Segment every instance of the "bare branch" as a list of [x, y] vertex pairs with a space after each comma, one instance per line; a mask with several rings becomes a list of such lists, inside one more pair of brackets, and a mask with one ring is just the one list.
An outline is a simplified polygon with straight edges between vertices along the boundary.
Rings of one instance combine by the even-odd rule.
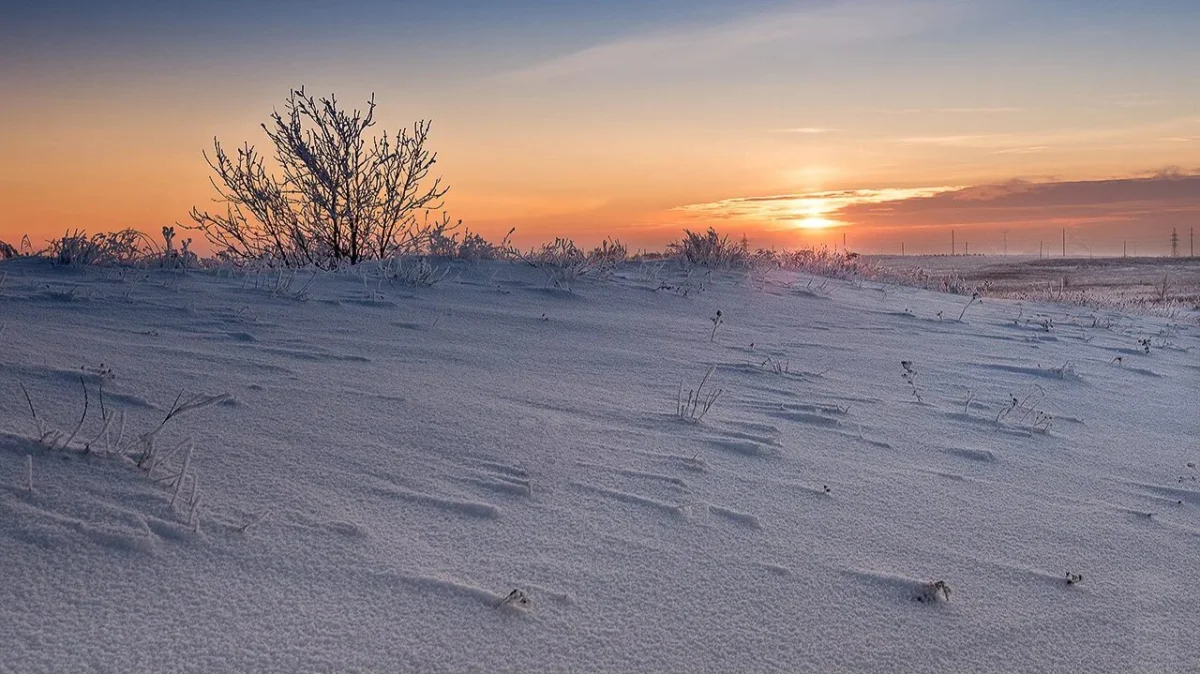
[[416, 213], [439, 208], [447, 190], [440, 178], [429, 175], [438, 157], [426, 148], [431, 123], [423, 120], [390, 136], [387, 131], [368, 141], [367, 134], [375, 124], [375, 101], [372, 95], [364, 110], [342, 108], [334, 97], [316, 98], [301, 88], [290, 91], [282, 110], [275, 110], [261, 127], [271, 144], [273, 167], [269, 169], [264, 158], [248, 143], [230, 157], [215, 138], [212, 153], [203, 155], [213, 173], [211, 181], [225, 214], [215, 214], [195, 208], [191, 212], [193, 228], [200, 229], [221, 254], [233, 259], [252, 259], [285, 266], [315, 265], [325, 267], [412, 252], [427, 245], [432, 231], [420, 228]]

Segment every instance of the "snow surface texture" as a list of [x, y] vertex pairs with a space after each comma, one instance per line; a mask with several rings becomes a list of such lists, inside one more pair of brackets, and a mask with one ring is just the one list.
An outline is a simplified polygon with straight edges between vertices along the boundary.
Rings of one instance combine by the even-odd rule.
[[[623, 268], [613, 281], [549, 290], [539, 270], [503, 263], [457, 266], [434, 288], [397, 288], [369, 274], [189, 273], [57, 268], [33, 259], [0, 265], [0, 672], [141, 671], [1182, 671], [1200, 668], [1200, 514], [1197, 329], [1160, 319], [986, 300], [963, 310], [968, 298], [778, 273], [765, 280], [722, 274], [673, 276], [655, 266]], [[157, 427], [178, 396], [230, 394], [232, 398], [165, 423], [157, 441], [165, 451], [190, 438], [194, 447], [179, 496], [169, 467], [147, 472], [101, 448], [100, 387], [107, 415], [125, 414], [124, 442]], [[702, 395], [722, 391], [699, 422], [679, 418], [679, 406], [713, 367]], [[69, 432], [79, 424], [86, 386], [91, 407], [74, 441], [39, 441], [22, 383], [44, 427]]]

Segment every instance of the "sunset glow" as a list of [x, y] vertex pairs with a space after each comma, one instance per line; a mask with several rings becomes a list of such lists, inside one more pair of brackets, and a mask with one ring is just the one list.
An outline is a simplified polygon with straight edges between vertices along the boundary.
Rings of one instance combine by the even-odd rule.
[[1037, 251], [1041, 240], [1065, 234], [1079, 243], [1078, 251], [1120, 251], [1129, 240], [1162, 253], [1171, 229], [1193, 227], [1200, 216], [1200, 80], [1171, 75], [1199, 58], [1200, 7], [1169, 1], [1150, 11], [1138, 3], [912, 0], [758, 0], [737, 5], [717, 2], [505, 3], [408, 4], [361, 0], [340, 7], [288, 9], [272, 1], [244, 8], [187, 1], [170, 6], [126, 0], [98, 5], [76, 2], [8, 8], [0, 23], [0, 83], [9, 94], [0, 114], [0, 241], [45, 240], [74, 227], [96, 232], [130, 226], [154, 233], [167, 223], [187, 224], [189, 208], [210, 203], [209, 170], [200, 153], [217, 137], [229, 146], [265, 143], [260, 125], [296, 85], [360, 107], [374, 92], [380, 132], [430, 118], [438, 172], [451, 187], [444, 209], [475, 231], [496, 239], [515, 226], [520, 246], [568, 235], [587, 245], [613, 235], [634, 247], [660, 248], [687, 229], [714, 227], [745, 235], [757, 246], [796, 246], [835, 232], [865, 252], [943, 251], [953, 228], [984, 251], [1008, 250]]
[[796, 226], [802, 229], [819, 230], [837, 226], [842, 223], [816, 215], [806, 215], [797, 219]]
[[853, 207], [869, 207], [880, 213], [888, 211], [887, 203], [923, 198], [960, 189], [953, 187], [930, 188], [830, 191], [802, 194], [730, 199], [716, 202], [683, 206], [677, 210], [703, 222], [712, 219], [735, 222], [740, 226], [757, 223], [770, 231], [786, 231], [790, 229], [817, 230], [851, 226], [855, 220], [838, 216]]
[[816, 197], [798, 201], [789, 218], [794, 222], [797, 227], [804, 229], [824, 229], [837, 226], [841, 223], [824, 216], [835, 210], [834, 205], [827, 199]]

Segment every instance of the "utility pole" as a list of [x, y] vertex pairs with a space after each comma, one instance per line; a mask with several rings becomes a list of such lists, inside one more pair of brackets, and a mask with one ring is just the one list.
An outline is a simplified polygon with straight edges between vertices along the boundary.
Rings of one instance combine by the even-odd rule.
[[1039, 240], [1039, 258], [1040, 260], [1043, 256], [1043, 241]]
[[1124, 258], [1127, 257], [1127, 242], [1123, 240], [1123, 253], [1122, 257]]
[[847, 249], [846, 241], [847, 241], [845, 232], [843, 232], [843, 250], [846, 251]]
[[1062, 257], [1066, 257], [1066, 232], [1064, 227], [1062, 233]]
[[1171, 244], [1171, 257], [1178, 257], [1178, 253], [1179, 237], [1176, 228], [1172, 228], [1172, 233], [1170, 238]]
[[1189, 235], [1190, 239], [1189, 244], [1189, 257], [1195, 258], [1194, 249], [1194, 227], [1189, 229]]
[[954, 256], [956, 254], [955, 239], [955, 233], [953, 229], [951, 231], [951, 256]]
[[1007, 257], [1007, 230], [1002, 231], [1003, 239], [1003, 256]]
[[964, 253], [965, 257], [970, 255], [969, 250], [969, 241], [965, 242], [964, 241], [965, 248]]
[[902, 256], [905, 256], [905, 245], [903, 241], [901, 243], [901, 252]]

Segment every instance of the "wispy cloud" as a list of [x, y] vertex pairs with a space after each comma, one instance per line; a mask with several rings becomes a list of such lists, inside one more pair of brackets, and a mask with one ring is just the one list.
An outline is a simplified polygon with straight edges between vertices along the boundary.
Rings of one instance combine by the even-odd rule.
[[893, 139], [897, 143], [909, 145], [927, 145], [949, 147], [988, 148], [1001, 147], [1013, 144], [1020, 136], [1005, 134], [951, 134], [945, 135], [909, 136]]
[[1012, 106], [968, 106], [962, 107], [920, 108], [909, 108], [886, 110], [887, 113], [901, 115], [931, 114], [936, 115], [996, 115], [1028, 112], [1028, 108]]
[[970, 10], [978, 2], [963, 0], [857, 0], [814, 6], [810, 3], [792, 3], [784, 9], [747, 16], [716, 24], [696, 24], [653, 33], [621, 38], [557, 57], [501, 76], [508, 81], [534, 82], [559, 79], [594, 72], [652, 65], [684, 65], [704, 63], [759, 46], [786, 41], [794, 42], [800, 47], [817, 49], [833, 45], [917, 34], [933, 26], [952, 22]]
[[704, 219], [788, 223], [819, 220], [823, 226], [842, 224], [837, 218], [838, 213], [854, 205], [875, 205], [889, 202], [930, 196], [960, 189], [954, 186], [935, 187], [840, 190], [807, 193], [733, 198], [714, 202], [691, 204], [678, 207], [672, 210]]
[[1193, 138], [1184, 134], [1165, 136], [1161, 134], [1192, 130], [1200, 126], [1200, 117], [1190, 116], [1121, 127], [1072, 128], [1028, 132], [924, 135], [893, 138], [892, 142], [905, 145], [923, 145], [943, 147], [987, 150], [994, 154], [1011, 154], [1039, 152], [1058, 146], [1072, 146], [1129, 141], [1142, 142], [1156, 138], [1177, 140]]
[[932, 111], [936, 113], [949, 114], [983, 114], [987, 115], [1017, 113], [1025, 112], [1027, 108], [1015, 107], [1002, 106], [998, 107], [959, 107], [937, 108]]
[[1110, 98], [1111, 103], [1117, 107], [1128, 108], [1138, 108], [1159, 107], [1167, 104], [1167, 101], [1149, 94], [1138, 92], [1115, 95]]
[[833, 131], [832, 129], [821, 127], [797, 127], [793, 128], [772, 129], [771, 133], [786, 134], [815, 135], [827, 134]]
[[1017, 181], [996, 185], [983, 185], [890, 203], [886, 209], [873, 208], [868, 204], [849, 204], [836, 217], [857, 223], [887, 227], [944, 226], [1038, 226], [1050, 224], [1083, 223], [1101, 224], [1128, 223], [1159, 227], [1171, 224], [1181, 224], [1200, 215], [1200, 176], [1177, 170], [1148, 177], [1087, 181], [1024, 182]]
[[1015, 147], [996, 150], [992, 151], [992, 154], [997, 155], [1019, 155], [1040, 153], [1048, 149], [1048, 146], [1028, 146], [1024, 147]]
[[873, 231], [912, 231], [961, 227], [997, 232], [1007, 228], [1087, 227], [1094, 241], [1126, 239], [1133, 232], [1166, 232], [1172, 227], [1189, 227], [1200, 215], [1200, 174], [1171, 167], [1146, 176], [1103, 180], [1030, 182], [1021, 180], [964, 187], [947, 186], [900, 189], [864, 189], [735, 198], [710, 203], [692, 204], [673, 209], [702, 224], [729, 223], [757, 223], [777, 231], [850, 225]]

